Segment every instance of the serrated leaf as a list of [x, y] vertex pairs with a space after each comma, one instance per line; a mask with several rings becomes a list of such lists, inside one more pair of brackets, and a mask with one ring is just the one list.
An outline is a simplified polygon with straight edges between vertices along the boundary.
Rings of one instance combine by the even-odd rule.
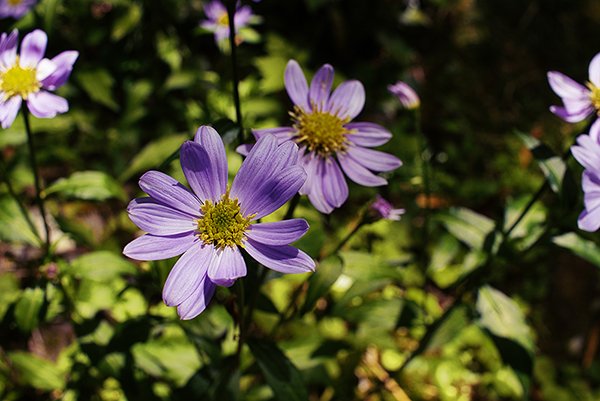
[[493, 231], [495, 226], [493, 220], [485, 216], [466, 208], [451, 208], [447, 213], [440, 214], [437, 217], [452, 235], [473, 249], [482, 249], [484, 246], [488, 237]]
[[571, 232], [553, 238], [552, 241], [559, 246], [570, 250], [577, 255], [598, 267], [600, 267], [600, 248], [593, 242], [580, 237], [578, 234]]
[[99, 251], [88, 253], [79, 257], [71, 262], [69, 272], [78, 278], [82, 278], [101, 282], [110, 281], [123, 274], [135, 274], [136, 270], [135, 266], [121, 256], [109, 251]]
[[25, 332], [29, 332], [39, 325], [39, 314], [44, 302], [44, 291], [38, 287], [35, 288], [28, 288], [23, 291], [20, 298], [17, 303], [14, 310], [15, 320], [20, 329]]
[[343, 264], [341, 258], [334, 255], [320, 263], [318, 268], [308, 281], [308, 288], [305, 300], [300, 312], [301, 314], [305, 314], [313, 308], [318, 299], [325, 295], [341, 274], [343, 270]]
[[262, 340], [255, 340], [253, 339], [248, 341], [249, 347], [266, 379], [267, 383], [272, 389], [276, 399], [290, 401], [308, 401], [308, 394], [300, 372], [275, 344]]
[[20, 378], [27, 384], [32, 386], [38, 389], [47, 391], [64, 389], [65, 383], [65, 377], [58, 368], [55, 363], [41, 358], [26, 352], [17, 351], [8, 354], [13, 366], [18, 373]]
[[563, 178], [567, 170], [565, 162], [548, 147], [537, 139], [531, 136], [521, 132], [516, 132], [517, 136], [522, 140], [525, 145], [531, 152], [549, 183], [551, 188], [555, 193], [559, 193], [562, 186]]
[[129, 166], [118, 179], [121, 181], [125, 181], [137, 173], [145, 170], [158, 168], [164, 160], [165, 160], [175, 152], [176, 152], [186, 139], [189, 139], [189, 135], [185, 134], [179, 134], [161, 138], [146, 145], [133, 159]]
[[45, 197], [55, 193], [66, 197], [84, 200], [90, 200], [101, 201], [112, 198], [124, 200], [126, 197], [124, 190], [118, 182], [106, 173], [98, 171], [83, 171], [73, 173], [70, 177], [57, 180], [45, 190]]

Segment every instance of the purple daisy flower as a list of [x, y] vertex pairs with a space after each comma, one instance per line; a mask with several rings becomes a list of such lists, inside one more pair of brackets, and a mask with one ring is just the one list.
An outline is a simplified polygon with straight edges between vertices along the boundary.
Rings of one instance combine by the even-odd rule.
[[395, 209], [391, 203], [381, 196], [377, 195], [375, 201], [370, 205], [370, 209], [378, 218], [396, 221], [400, 220], [401, 216], [405, 213], [405, 209]]
[[124, 254], [136, 260], [160, 260], [183, 254], [171, 271], [163, 288], [163, 300], [169, 306], [176, 306], [181, 319], [191, 319], [203, 312], [214, 293], [217, 285], [231, 286], [235, 280], [246, 275], [246, 265], [239, 248], [244, 248], [250, 256], [266, 267], [282, 273], [301, 273], [315, 270], [315, 263], [307, 254], [289, 244], [303, 236], [309, 228], [307, 222], [301, 218], [268, 223], [252, 223], [277, 210], [297, 192], [306, 179], [306, 174], [299, 164], [298, 148], [292, 142], [278, 145], [275, 137], [267, 135], [259, 140], [243, 163], [231, 186], [227, 186], [227, 161], [224, 145], [218, 133], [212, 127], [202, 126], [198, 130], [194, 140], [185, 142], [180, 151], [181, 166], [192, 192], [169, 176], [157, 171], [149, 171], [140, 178], [140, 186], [150, 197], [134, 199], [127, 208], [130, 218], [140, 229], [149, 232], [125, 246]]
[[582, 175], [582, 186], [584, 193], [584, 204], [585, 208], [578, 218], [578, 225], [580, 229], [591, 232], [597, 231], [600, 227], [600, 144], [594, 139], [587, 135], [582, 135], [577, 138], [577, 144], [571, 148], [571, 152], [578, 162], [583, 165], [585, 169]]
[[[573, 123], [582, 121], [592, 115], [600, 113], [600, 52], [591, 61], [589, 67], [589, 80], [585, 87], [567, 76], [557, 71], [551, 71], [547, 74], [549, 83], [554, 92], [562, 98], [563, 106], [551, 106], [550, 111], [565, 121]], [[597, 118], [590, 128], [590, 134], [595, 140], [599, 140], [600, 128], [600, 123]]]
[[47, 34], [39, 29], [30, 33], [23, 38], [19, 56], [17, 52], [18, 31], [14, 30], [9, 36], [4, 33], [0, 36], [0, 121], [3, 128], [11, 126], [21, 106], [23, 100], [25, 100], [29, 111], [38, 118], [52, 118], [58, 114], [68, 111], [68, 100], [47, 91], [52, 91], [66, 83], [78, 55], [78, 51], [64, 51], [52, 59], [44, 58], [47, 41]]
[[[229, 19], [226, 6], [220, 0], [212, 0], [204, 5], [204, 11], [208, 19], [200, 24], [204, 29], [214, 33], [217, 44], [223, 40], [229, 38]], [[234, 22], [236, 33], [237, 34], [240, 29], [248, 25], [253, 15], [252, 10], [250, 6], [242, 6], [238, 3], [236, 6], [236, 11], [234, 15]]]
[[[365, 101], [365, 92], [362, 84], [355, 80], [343, 82], [330, 94], [335, 70], [328, 64], [323, 65], [315, 75], [309, 87], [301, 68], [295, 60], [290, 60], [286, 68], [284, 78], [287, 92], [294, 104], [294, 108], [290, 113], [293, 125], [289, 127], [253, 130], [254, 137], [258, 139], [267, 134], [275, 135], [281, 143], [291, 141], [298, 143], [302, 156], [301, 161], [308, 175], [308, 179], [299, 192], [307, 196], [317, 210], [323, 213], [330, 213], [344, 203], [348, 196], [348, 187], [343, 173], [358, 184], [371, 187], [385, 185], [388, 181], [372, 172], [384, 172], [391, 171], [401, 166], [402, 162], [395, 156], [368, 148], [385, 144], [393, 135], [382, 126], [367, 122], [350, 122], [362, 111]], [[243, 145], [237, 150], [243, 153], [248, 151], [250, 145]]]
[[405, 109], [417, 109], [420, 105], [420, 99], [416, 92], [407, 84], [401, 81], [397, 81], [394, 85], [389, 85], [388, 88], [389, 91], [396, 96]]
[[0, 0], [0, 18], [11, 17], [15, 19], [19, 19], [22, 17], [36, 4], [37, 0]]

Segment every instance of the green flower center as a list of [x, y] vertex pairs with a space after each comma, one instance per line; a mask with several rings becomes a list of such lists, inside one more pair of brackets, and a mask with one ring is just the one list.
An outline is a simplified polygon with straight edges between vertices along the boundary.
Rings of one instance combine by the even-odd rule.
[[316, 109], [314, 111], [307, 113], [298, 106], [294, 106], [294, 112], [289, 112], [294, 122], [293, 126], [297, 131], [297, 136], [296, 141], [307, 146], [310, 152], [315, 152], [323, 156], [327, 156], [345, 150], [348, 143], [346, 136], [352, 132], [343, 126], [351, 120], [347, 119], [342, 119], [330, 113]]
[[24, 68], [19, 65], [19, 57], [16, 58], [15, 65], [2, 73], [0, 73], [0, 89], [5, 95], [5, 100], [15, 95], [20, 95], [23, 99], [27, 99], [28, 96], [33, 93], [38, 92], [41, 87], [41, 83], [36, 78], [36, 68]]
[[599, 114], [600, 112], [600, 88], [595, 86], [595, 85], [588, 81], [587, 86], [590, 91], [591, 91], [590, 95], [590, 99], [594, 107], [597, 111]]
[[223, 12], [217, 19], [217, 24], [223, 26], [228, 27], [229, 25], [229, 19], [228, 14], [227, 12]]
[[199, 238], [206, 244], [211, 244], [218, 248], [232, 247], [239, 246], [243, 247], [242, 241], [245, 237], [245, 231], [249, 226], [255, 215], [243, 217], [240, 211], [240, 207], [238, 199], [229, 199], [229, 189], [218, 202], [214, 203], [210, 200], [205, 201], [201, 207], [202, 217], [197, 221]]

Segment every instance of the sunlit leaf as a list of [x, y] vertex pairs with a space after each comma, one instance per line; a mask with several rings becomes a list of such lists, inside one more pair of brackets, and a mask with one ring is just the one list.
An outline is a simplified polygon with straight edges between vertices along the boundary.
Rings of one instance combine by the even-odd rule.
[[55, 363], [26, 352], [10, 352], [8, 355], [13, 365], [21, 380], [27, 384], [41, 390], [59, 390], [65, 387], [65, 378], [63, 374], [58, 368]]
[[536, 160], [554, 192], [559, 193], [562, 185], [564, 175], [567, 170], [566, 165], [562, 159], [558, 156], [548, 147], [532, 136], [520, 132], [516, 132], [517, 136], [521, 139], [527, 148], [529, 149]]
[[45, 195], [58, 194], [70, 198], [99, 201], [114, 198], [124, 200], [126, 197], [124, 190], [118, 182], [106, 173], [98, 171], [82, 171], [73, 173], [69, 178], [62, 178], [56, 181], [45, 190]]
[[20, 298], [17, 302], [14, 310], [15, 320], [20, 329], [25, 332], [28, 332], [38, 326], [40, 317], [39, 314], [44, 302], [44, 292], [42, 288], [37, 287], [35, 288], [28, 288], [23, 291]]
[[75, 259], [71, 263], [69, 272], [76, 277], [88, 279], [96, 281], [109, 281], [123, 274], [135, 274], [136, 270], [135, 266], [120, 255], [107, 251], [98, 251], [85, 254]]
[[578, 234], [571, 232], [553, 238], [552, 241], [559, 246], [570, 250], [577, 255], [598, 267], [600, 267], [600, 248], [592, 241], [582, 238]]
[[126, 170], [121, 175], [119, 178], [120, 181], [124, 181], [136, 174], [142, 171], [152, 169], [156, 169], [171, 155], [178, 150], [185, 140], [191, 138], [191, 136], [187, 134], [179, 134], [164, 137], [150, 143], [143, 148], [133, 159]]

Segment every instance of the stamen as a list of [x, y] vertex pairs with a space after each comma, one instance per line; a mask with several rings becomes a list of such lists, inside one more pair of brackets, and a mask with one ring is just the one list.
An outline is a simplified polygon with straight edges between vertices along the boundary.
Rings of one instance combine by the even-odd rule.
[[600, 114], [600, 88], [595, 86], [595, 85], [588, 81], [587, 86], [591, 92], [590, 95], [590, 99], [592, 103], [598, 114], [599, 116]]
[[13, 66], [0, 74], [0, 89], [4, 94], [4, 100], [5, 100], [15, 95], [18, 95], [25, 99], [31, 94], [39, 91], [41, 87], [41, 83], [36, 78], [36, 68], [24, 68], [19, 65], [19, 57], [17, 57]]
[[328, 156], [335, 153], [343, 151], [347, 148], [348, 142], [345, 136], [352, 132], [343, 126], [351, 120], [349, 119], [341, 119], [336, 115], [326, 111], [321, 111], [320, 108], [314, 107], [312, 112], [306, 112], [297, 106], [294, 106], [294, 110], [290, 114], [294, 122], [293, 126], [297, 131], [297, 135], [295, 139], [299, 144], [305, 144], [310, 152], [315, 152], [322, 156]]

